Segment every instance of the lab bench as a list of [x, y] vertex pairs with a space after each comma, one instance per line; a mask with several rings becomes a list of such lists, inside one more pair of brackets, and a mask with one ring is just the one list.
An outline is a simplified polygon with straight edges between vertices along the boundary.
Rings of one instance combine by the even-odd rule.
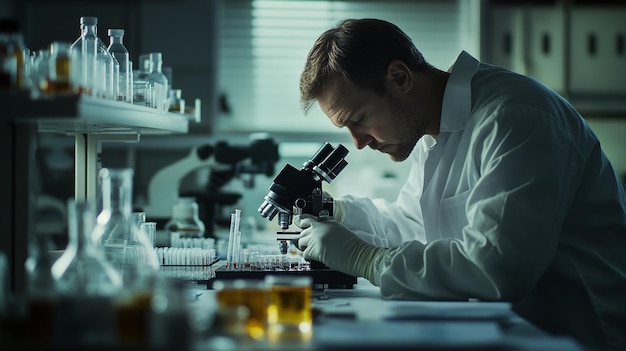
[[[353, 289], [326, 289], [314, 291], [313, 298], [314, 319], [312, 338], [307, 341], [289, 341], [279, 342], [239, 340], [208, 337], [199, 339], [195, 348], [200, 351], [209, 350], [396, 350], [503, 350], [582, 351], [586, 349], [570, 338], [549, 336], [514, 313], [508, 303], [494, 302], [446, 302], [391, 300], [382, 299], [380, 289], [363, 278], [359, 278]], [[215, 290], [195, 290], [197, 299], [190, 302], [190, 309], [200, 321], [215, 311]]]

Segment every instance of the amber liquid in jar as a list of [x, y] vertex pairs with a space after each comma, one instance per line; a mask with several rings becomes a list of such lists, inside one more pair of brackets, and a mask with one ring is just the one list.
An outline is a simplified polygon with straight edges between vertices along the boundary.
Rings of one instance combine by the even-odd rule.
[[70, 79], [70, 72], [71, 66], [69, 57], [59, 57], [54, 63], [54, 68], [56, 72], [56, 77], [49, 79], [46, 86], [42, 87], [44, 92], [51, 94], [68, 94], [73, 92], [73, 88]]
[[144, 292], [125, 297], [120, 297], [120, 300], [115, 302], [115, 318], [117, 339], [120, 344], [145, 344], [149, 341], [151, 306], [152, 294], [148, 292]]
[[249, 311], [249, 315], [246, 321], [246, 330], [248, 335], [255, 339], [261, 339], [265, 336], [265, 332], [267, 317], [267, 289], [251, 287], [244, 287], [242, 288], [227, 288], [220, 290], [216, 293], [216, 298], [219, 306], [225, 306], [232, 307], [243, 306], [247, 307]]

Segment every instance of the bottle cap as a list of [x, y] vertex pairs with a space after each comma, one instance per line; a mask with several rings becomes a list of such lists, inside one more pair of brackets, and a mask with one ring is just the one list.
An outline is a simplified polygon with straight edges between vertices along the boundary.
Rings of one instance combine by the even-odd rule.
[[108, 35], [111, 36], [123, 36], [124, 34], [124, 29], [108, 29]]
[[80, 24], [83, 25], [87, 25], [89, 26], [98, 24], [98, 18], [96, 17], [88, 16], [84, 16], [80, 18]]

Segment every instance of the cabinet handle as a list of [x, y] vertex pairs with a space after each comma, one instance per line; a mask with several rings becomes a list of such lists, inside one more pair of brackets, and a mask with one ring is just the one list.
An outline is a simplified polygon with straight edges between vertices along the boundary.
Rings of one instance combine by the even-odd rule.
[[510, 32], [506, 32], [503, 37], [503, 50], [505, 54], [510, 56], [512, 51], [512, 37]]
[[596, 34], [594, 33], [589, 33], [588, 37], [587, 46], [588, 52], [590, 56], [595, 56], [597, 49], [597, 41]]
[[550, 37], [548, 33], [543, 33], [542, 36], [541, 41], [542, 51], [545, 56], [549, 55], [550, 51], [551, 42]]
[[617, 55], [622, 56], [624, 53], [624, 45], [625, 47], [624, 39], [624, 35], [620, 33], [616, 36], [616, 51]]

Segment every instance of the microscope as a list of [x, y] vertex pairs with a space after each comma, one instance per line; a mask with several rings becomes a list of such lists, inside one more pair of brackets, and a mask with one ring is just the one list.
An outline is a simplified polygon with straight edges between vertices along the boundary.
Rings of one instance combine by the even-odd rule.
[[321, 220], [333, 219], [333, 199], [324, 193], [322, 187], [323, 181], [330, 184], [348, 163], [344, 159], [348, 151], [343, 145], [339, 145], [335, 148], [326, 142], [299, 170], [287, 164], [274, 179], [268, 193], [264, 198], [264, 201], [258, 210], [261, 215], [271, 221], [277, 216], [280, 227], [284, 231], [277, 231], [277, 238], [281, 252], [286, 253], [289, 245], [288, 241], [294, 241], [300, 232], [291, 232], [285, 231], [292, 223], [293, 215], [310, 214]]
[[[215, 209], [216, 205], [230, 205], [236, 203], [242, 194], [219, 191], [222, 187], [236, 177], [242, 178], [245, 187], [250, 188], [254, 186], [254, 174], [263, 174], [269, 177], [275, 173], [274, 165], [279, 159], [278, 144], [271, 138], [264, 134], [252, 134], [250, 144], [240, 145], [234, 145], [224, 141], [219, 141], [214, 144], [206, 144], [194, 147], [187, 156], [161, 169], [153, 176], [148, 185], [149, 201], [144, 210], [152, 220], [165, 223], [172, 213], [172, 207], [179, 197], [194, 197], [198, 201], [201, 211], [200, 217], [205, 223], [207, 232], [205, 236], [214, 236], [214, 224], [221, 225]], [[208, 183], [204, 190], [181, 192], [179, 186], [182, 179], [193, 171], [206, 167], [210, 170]]]
[[[282, 255], [286, 255], [291, 241], [297, 246], [295, 240], [300, 233], [299, 231], [288, 232], [294, 215], [305, 214], [313, 215], [320, 220], [333, 219], [333, 198], [323, 192], [322, 186], [323, 182], [331, 183], [342, 170], [346, 167], [347, 163], [344, 159], [348, 151], [343, 145], [339, 145], [335, 148], [330, 143], [325, 143], [299, 170], [287, 163], [274, 179], [258, 211], [262, 216], [270, 221], [277, 217], [281, 230], [276, 233]], [[215, 279], [239, 279], [243, 278], [262, 279], [266, 274], [289, 275], [307, 275], [312, 277], [315, 289], [328, 287], [343, 288], [352, 288], [357, 281], [356, 277], [331, 269], [320, 262], [310, 261], [309, 268], [298, 270], [287, 269], [253, 270], [239, 270], [219, 269], [215, 271]]]

